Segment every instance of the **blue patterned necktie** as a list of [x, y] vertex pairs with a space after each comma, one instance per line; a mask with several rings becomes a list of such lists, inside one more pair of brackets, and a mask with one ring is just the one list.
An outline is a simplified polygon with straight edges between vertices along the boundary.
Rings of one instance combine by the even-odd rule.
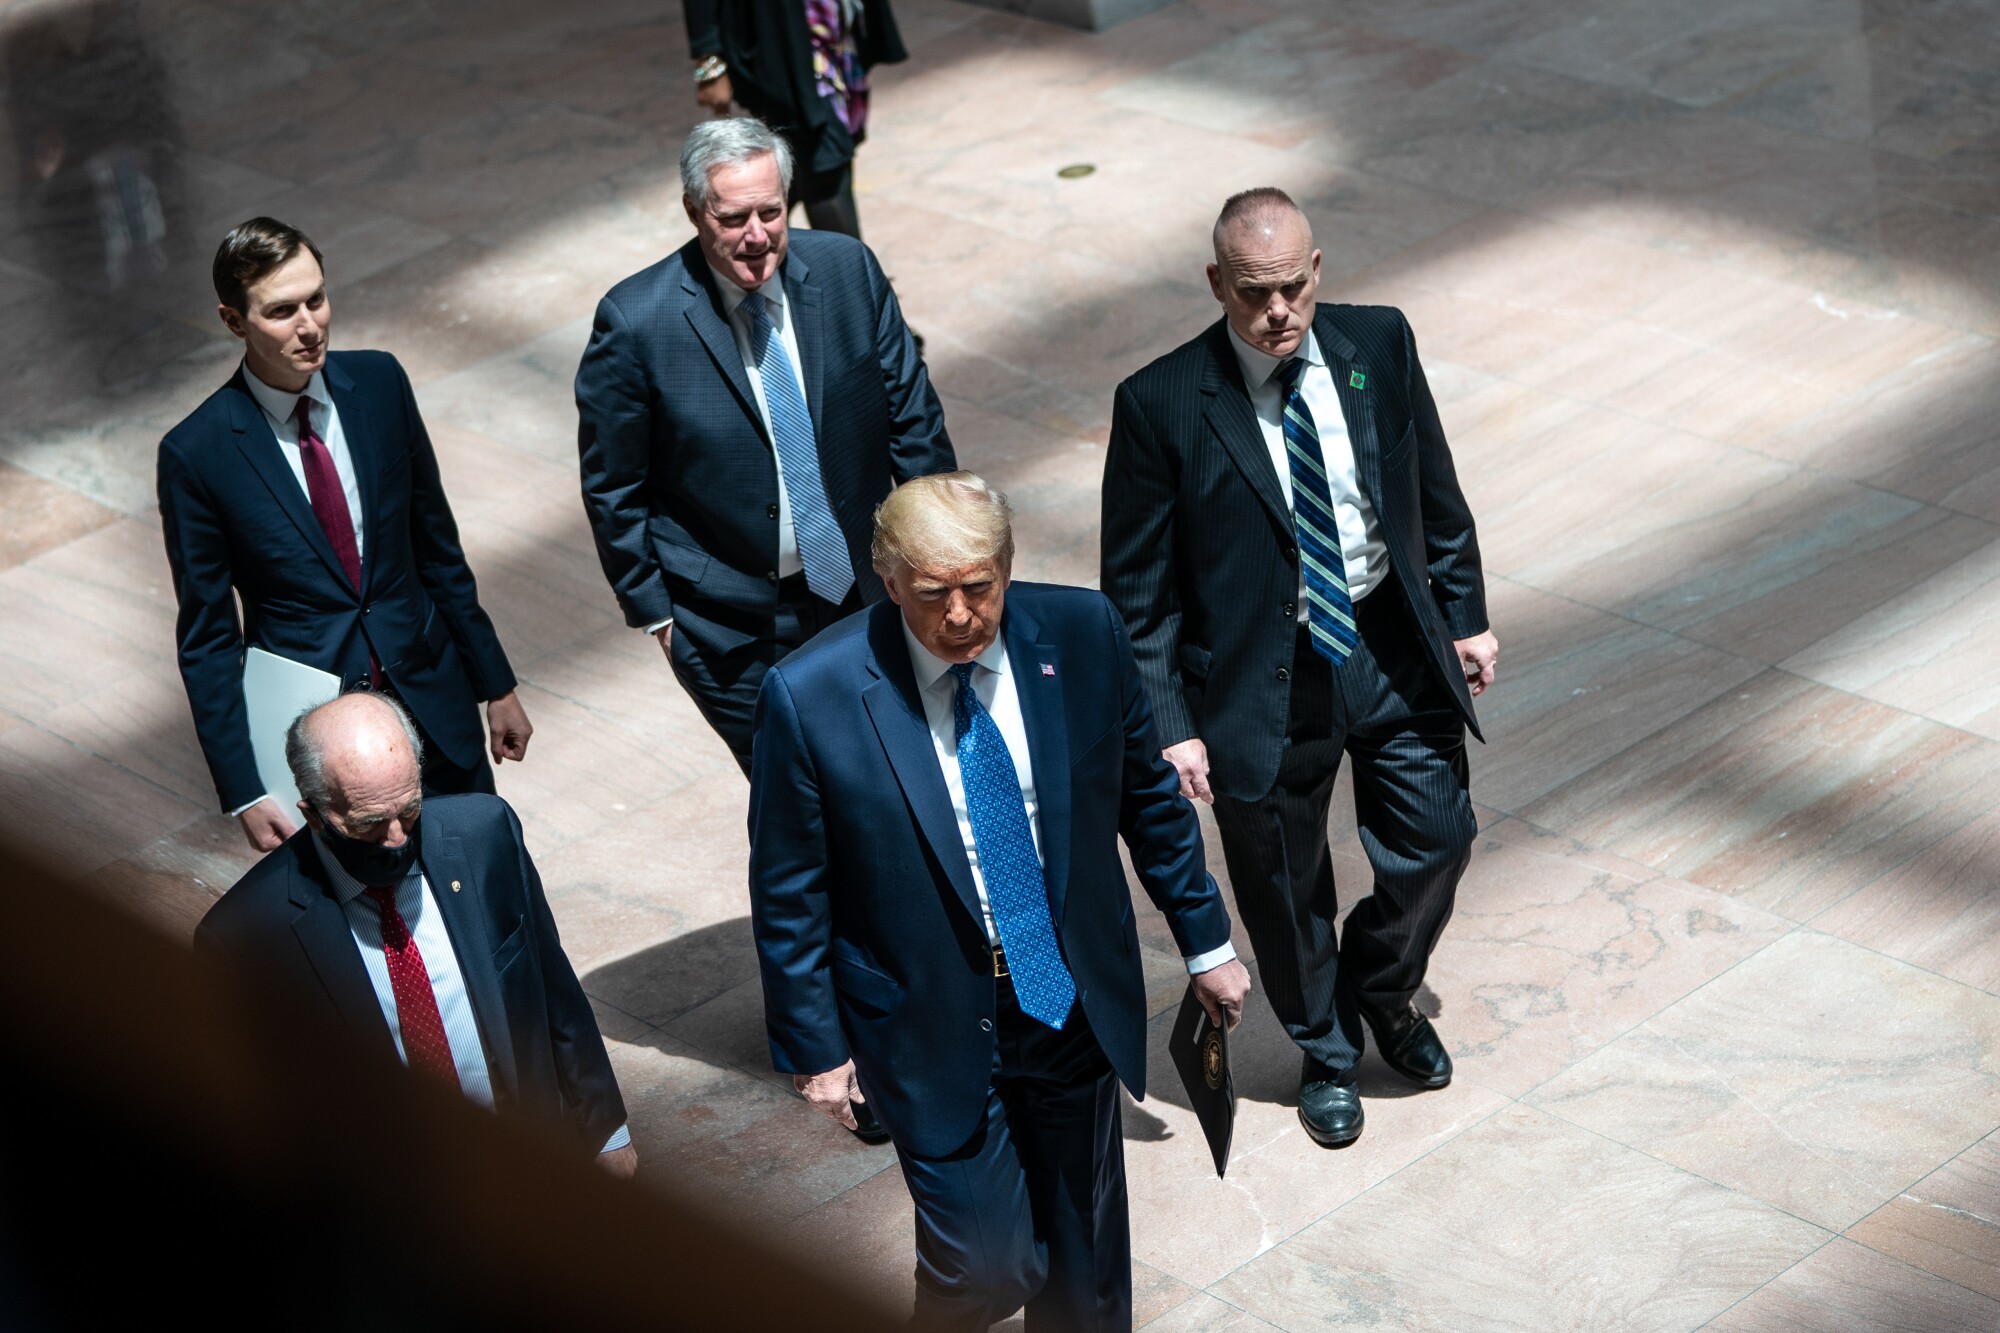
[[1060, 1031], [1075, 1000], [1075, 984], [1064, 963], [1055, 936], [1042, 867], [1036, 851], [1015, 764], [996, 723], [979, 700], [971, 681], [974, 663], [950, 666], [957, 683], [954, 717], [959, 769], [990, 909], [1006, 955], [1008, 969], [1023, 1013]]
[[1307, 623], [1313, 647], [1337, 666], [1349, 657], [1357, 640], [1353, 606], [1345, 578], [1344, 560], [1332, 498], [1316, 426], [1300, 387], [1308, 363], [1299, 356], [1281, 362], [1275, 373], [1284, 390], [1283, 433], [1290, 464], [1294, 517], [1308, 603]]
[[775, 333], [765, 296], [751, 292], [744, 301], [775, 448], [780, 461], [807, 585], [821, 599], [839, 605], [854, 585], [853, 565], [847, 544], [832, 511], [822, 477], [811, 418], [782, 337]]

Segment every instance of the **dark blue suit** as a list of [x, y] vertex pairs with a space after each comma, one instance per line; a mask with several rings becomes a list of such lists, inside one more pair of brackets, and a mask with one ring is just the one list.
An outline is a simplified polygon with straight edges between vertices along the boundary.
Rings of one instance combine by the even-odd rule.
[[[513, 811], [496, 796], [468, 794], [429, 799], [422, 808], [420, 862], [457, 957], [490, 1070], [497, 1114], [529, 1120], [595, 1154], [627, 1117], [590, 1003], [565, 955], [539, 878]], [[253, 868], [209, 910], [195, 932], [196, 955], [228, 959], [271, 988], [258, 1001], [301, 1005], [336, 1018], [360, 1044], [394, 1061], [395, 1044], [343, 908], [334, 895], [308, 831], [302, 830]]]
[[248, 644], [338, 675], [350, 687], [369, 680], [371, 654], [422, 730], [427, 743], [426, 784], [436, 789], [492, 786], [477, 703], [512, 691], [516, 680], [476, 590], [409, 381], [394, 357], [378, 351], [330, 352], [323, 373], [352, 456], [363, 508], [362, 588], [351, 585], [264, 415], [239, 373], [165, 436], [159, 449], [157, 482], [166, 548], [178, 601], [179, 662], [202, 747], [225, 811], [250, 803], [265, 791], [252, 754], [242, 688], [243, 653]]
[[[770, 671], [760, 699], [750, 818], [752, 902], [774, 1064], [785, 1073], [815, 1075], [854, 1059], [864, 1091], [896, 1143], [919, 1208], [919, 1314], [980, 1328], [1032, 1298], [1046, 1268], [1051, 1286], [1070, 1284], [1044, 1316], [1057, 1326], [1120, 1327], [1129, 1322], [1129, 1245], [1123, 1229], [1124, 1188], [1112, 1073], [1143, 1097], [1146, 1009], [1131, 898], [1116, 846], [1122, 835], [1141, 881], [1188, 957], [1218, 948], [1229, 939], [1229, 917], [1205, 865], [1199, 824], [1166, 763], [1123, 625], [1097, 592], [1018, 583], [1007, 591], [1003, 632], [1025, 723], [1037, 790], [1044, 871], [1056, 933], [1079, 998], [1060, 1037], [1019, 1014], [1006, 983], [996, 983], [972, 875], [919, 695], [897, 607], [887, 602], [846, 620]], [[1035, 1096], [1017, 1096], [1022, 1079], [1095, 1102], [1094, 1126], [1072, 1139], [1036, 1134]], [[1091, 1226], [1099, 1228], [1095, 1275], [1062, 1271], [1092, 1259]], [[1082, 1201], [1052, 1199], [1081, 1180]]]
[[[582, 490], [602, 565], [630, 625], [640, 627], [673, 618], [672, 666], [710, 722], [747, 766], [756, 689], [767, 666], [838, 616], [802, 588], [780, 587], [778, 482], [773, 449], [718, 291], [697, 240], [617, 285], [601, 300], [576, 379]], [[792, 232], [781, 276], [797, 334], [801, 366], [827, 497], [849, 548], [860, 606], [885, 595], [869, 558], [873, 511], [895, 483], [956, 467], [937, 397], [879, 264], [866, 246], [844, 235]]]

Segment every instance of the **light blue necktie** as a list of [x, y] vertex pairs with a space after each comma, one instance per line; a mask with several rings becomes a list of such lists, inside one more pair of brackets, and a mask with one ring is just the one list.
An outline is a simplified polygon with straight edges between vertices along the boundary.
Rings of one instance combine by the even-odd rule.
[[1296, 356], [1281, 363], [1275, 373], [1285, 391], [1282, 427], [1291, 469], [1294, 518], [1307, 595], [1309, 632], [1314, 648], [1337, 666], [1348, 658], [1357, 642], [1353, 606], [1344, 574], [1344, 557], [1317, 428], [1300, 387], [1308, 362]]
[[749, 316], [752, 347], [758, 366], [774, 445], [783, 470], [783, 477], [808, 588], [823, 600], [839, 605], [854, 585], [853, 566], [847, 543], [833, 514], [824, 485], [812, 422], [782, 336], [776, 334], [762, 293], [750, 293], [742, 303]]
[[1024, 1014], [1060, 1031], [1076, 998], [1075, 984], [1064, 963], [1055, 936], [1042, 867], [1035, 848], [1016, 767], [998, 727], [977, 696], [971, 682], [972, 662], [949, 667], [958, 684], [953, 717], [959, 767], [990, 910], [999, 934], [1016, 994]]

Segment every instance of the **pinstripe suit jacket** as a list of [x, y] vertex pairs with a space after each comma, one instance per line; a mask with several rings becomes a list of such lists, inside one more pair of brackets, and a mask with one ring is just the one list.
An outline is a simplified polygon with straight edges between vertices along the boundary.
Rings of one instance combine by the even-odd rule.
[[[1165, 744], [1201, 736], [1208, 746], [1213, 787], [1239, 800], [1262, 798], [1274, 782], [1287, 728], [1299, 573], [1294, 524], [1221, 320], [1203, 334], [1129, 377], [1117, 390], [1102, 495], [1102, 588], [1125, 617]], [[1390, 564], [1424, 634], [1407, 647], [1446, 684], [1475, 737], [1478, 722], [1451, 642], [1487, 629], [1483, 579], [1474, 527], [1406, 319], [1394, 308], [1319, 304], [1312, 327], [1334, 375], [1362, 486], [1378, 519]]]
[[[680, 251], [618, 284], [602, 299], [575, 382], [583, 495], [603, 567], [630, 625], [642, 626], [669, 618], [720, 652], [767, 634], [777, 601], [778, 501], [775, 457], [736, 343], [697, 240]], [[781, 276], [791, 305], [826, 491], [848, 545], [862, 598], [871, 604], [885, 595], [869, 559], [873, 511], [894, 483], [956, 466], [940, 405], [879, 263], [862, 243], [830, 232], [792, 232]]]

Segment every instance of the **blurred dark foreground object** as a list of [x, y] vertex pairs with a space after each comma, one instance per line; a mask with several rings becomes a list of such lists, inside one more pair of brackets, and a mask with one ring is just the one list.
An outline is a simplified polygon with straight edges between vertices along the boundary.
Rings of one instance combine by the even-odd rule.
[[706, 1214], [696, 1200], [613, 1180], [586, 1158], [500, 1120], [358, 1048], [339, 1030], [301, 1040], [302, 1015], [246, 978], [199, 967], [186, 949], [13, 851], [0, 846], [0, 1330], [28, 1331], [150, 1327], [195, 1320], [205, 1329], [416, 1331], [548, 1329], [881, 1329], [905, 1317], [798, 1267], [795, 1259]]

